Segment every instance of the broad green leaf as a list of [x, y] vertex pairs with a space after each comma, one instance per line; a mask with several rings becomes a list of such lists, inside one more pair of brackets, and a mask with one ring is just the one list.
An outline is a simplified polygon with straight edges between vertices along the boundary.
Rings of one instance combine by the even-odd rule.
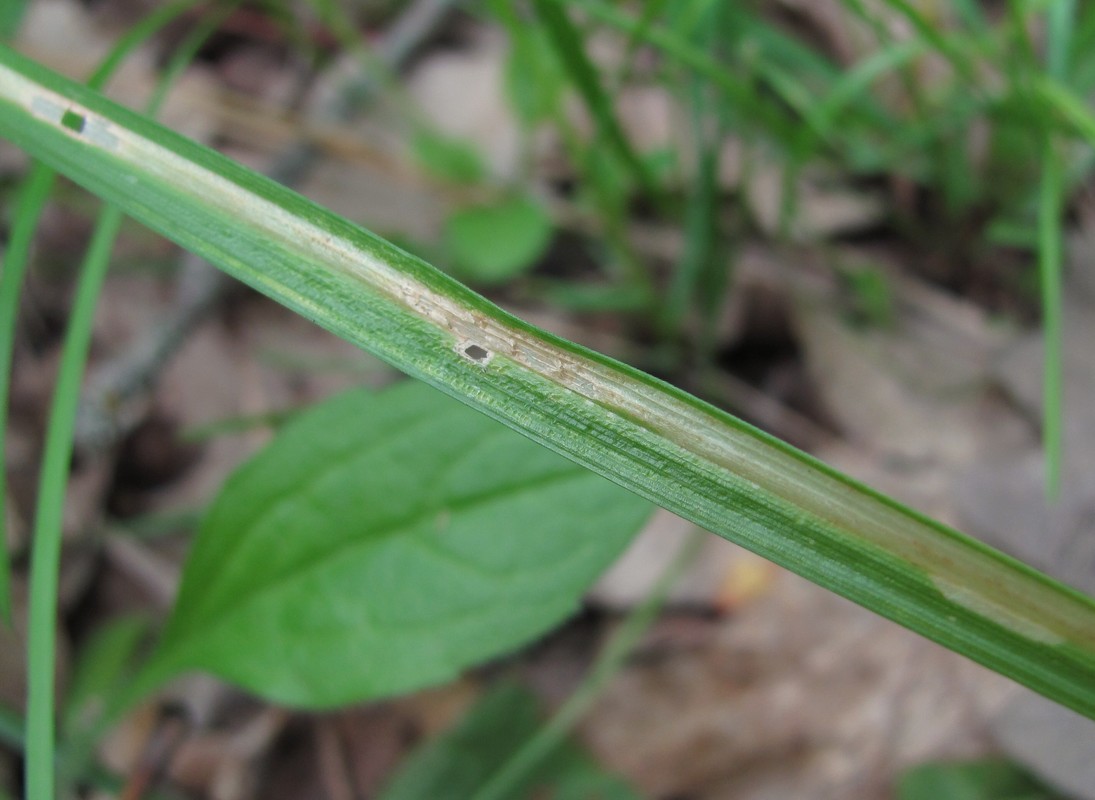
[[[380, 796], [380, 800], [421, 800], [425, 798], [472, 798], [525, 741], [534, 736], [542, 723], [535, 698], [527, 691], [513, 684], [506, 684], [493, 690], [477, 703], [453, 729], [426, 744], [407, 758]], [[601, 769], [576, 746], [567, 744], [557, 750], [507, 796], [513, 800], [540, 797], [556, 800], [638, 800], [638, 795], [620, 779]]]
[[548, 246], [553, 229], [551, 219], [541, 205], [532, 199], [524, 196], [516, 196], [491, 204], [474, 206], [457, 211], [446, 221], [445, 240], [460, 274], [477, 283], [484, 284], [497, 284], [510, 280], [533, 266]]
[[[1095, 601], [1020, 562], [896, 502], [692, 396], [624, 364], [547, 333], [507, 313], [448, 276], [333, 213], [218, 154], [145, 119], [7, 49], [0, 46], [0, 134], [146, 224], [318, 324], [545, 445], [682, 516], [1095, 719]], [[79, 132], [64, 123], [74, 114], [85, 121]], [[135, 685], [134, 694], [155, 684]]]
[[405, 383], [376, 395], [356, 390], [336, 397], [295, 418], [269, 446], [231, 476], [205, 519], [185, 568], [180, 596], [150, 671], [209, 670], [278, 702], [322, 708], [394, 694], [447, 680], [469, 665], [503, 654], [536, 637], [573, 612], [584, 590], [630, 540], [649, 514], [650, 504], [420, 383]]
[[426, 130], [421, 130], [412, 139], [413, 152], [421, 167], [434, 177], [456, 184], [472, 184], [482, 181], [487, 175], [487, 169], [482, 157], [473, 143], [465, 140], [445, 136]]
[[994, 759], [981, 761], [958, 763], [930, 763], [906, 771], [898, 781], [897, 800], [1056, 800], [1057, 795], [1044, 787], [1018, 766], [1008, 761]]

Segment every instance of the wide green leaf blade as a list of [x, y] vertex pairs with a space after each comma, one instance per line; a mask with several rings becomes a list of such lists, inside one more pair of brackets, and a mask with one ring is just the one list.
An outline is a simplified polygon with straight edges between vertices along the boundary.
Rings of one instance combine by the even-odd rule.
[[294, 419], [269, 446], [230, 477], [203, 523], [186, 566], [179, 599], [149, 671], [158, 678], [186, 668], [204, 668], [285, 704], [328, 707], [415, 689], [453, 677], [462, 668], [506, 652], [546, 631], [574, 610], [585, 588], [619, 553], [650, 514], [651, 504], [418, 382], [408, 382], [378, 394], [355, 391], [335, 397]]
[[656, 379], [524, 324], [414, 257], [244, 167], [144, 119], [10, 51], [0, 47], [0, 134], [147, 224], [308, 318], [559, 452], [683, 516], [1089, 716], [1095, 717], [1095, 602], [1016, 561], [890, 500], [728, 415]]

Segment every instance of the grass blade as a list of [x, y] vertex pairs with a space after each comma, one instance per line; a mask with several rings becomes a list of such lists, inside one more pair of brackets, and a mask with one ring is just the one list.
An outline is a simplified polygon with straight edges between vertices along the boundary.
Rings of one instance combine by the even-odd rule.
[[[95, 310], [110, 260], [110, 256], [123, 216], [119, 208], [107, 207], [98, 218], [83, 263], [63, 347], [49, 419], [36, 506], [32, 549], [28, 624], [27, 772], [26, 777], [27, 797], [46, 798], [55, 797], [55, 649], [58, 582], [63, 516], [82, 378], [90, 346]], [[147, 107], [151, 115], [158, 112], [169, 88], [225, 15], [226, 11], [209, 18], [179, 47], [156, 87]], [[86, 129], [86, 119], [62, 115], [62, 125], [81, 132]], [[185, 9], [185, 4], [175, 4], [175, 12]], [[147, 31], [148, 26], [135, 26]]]
[[[1082, 713], [1095, 717], [1095, 601], [996, 551], [880, 495], [748, 425], [656, 379], [523, 323], [414, 257], [298, 195], [79, 86], [6, 49], [0, 48], [0, 133], [143, 222], [315, 322], [563, 454], [704, 527], [998, 671]], [[61, 123], [67, 115], [85, 120], [80, 134]]]
[[[36, 165], [26, 180], [20, 196], [0, 276], [0, 453], [5, 451], [11, 368], [18, 311], [18, 300], [29, 263], [30, 248], [39, 218], [52, 189], [55, 173], [47, 167]], [[189, 9], [206, 0], [177, 0], [153, 12], [126, 31], [88, 80], [88, 86], [101, 89], [128, 55], [157, 31]], [[6, 474], [0, 469], [0, 620], [10, 621], [10, 568], [6, 546], [1, 546], [6, 540]]]
[[[55, 173], [42, 164], [35, 164], [21, 189], [0, 278], [0, 453], [6, 452], [7, 427], [7, 413], [10, 394], [11, 371], [14, 353], [14, 337], [18, 313], [19, 297], [29, 261], [30, 250], [39, 217], [52, 189]], [[7, 490], [6, 469], [0, 469], [0, 620], [10, 625], [12, 619], [10, 577], [11, 571], [6, 538], [7, 506]]]
[[799, 131], [797, 123], [774, 104], [758, 97], [750, 79], [740, 76], [675, 31], [653, 24], [647, 19], [637, 19], [621, 10], [616, 5], [595, 0], [567, 0], [567, 5], [579, 8], [593, 20], [618, 29], [632, 38], [641, 37], [645, 43], [660, 50], [676, 61], [710, 80], [722, 93], [743, 122], [747, 122], [785, 144], [794, 143]]
[[7, 0], [0, 9], [0, 40], [7, 40], [12, 38], [18, 29], [28, 5], [28, 0]]
[[[11, 368], [18, 309], [18, 299], [29, 263], [29, 252], [38, 220], [52, 189], [54, 178], [53, 171], [43, 166], [34, 166], [21, 194], [0, 280], [0, 453], [5, 449]], [[198, 0], [177, 0], [151, 14], [128, 30], [90, 77], [87, 85], [100, 89], [127, 56], [154, 33], [182, 13], [198, 4]], [[0, 620], [10, 622], [11, 609], [10, 588], [10, 565], [6, 546], [0, 546]], [[0, 543], [6, 542], [6, 475], [0, 469]]]
[[115, 237], [123, 215], [110, 209], [98, 221], [83, 265], [64, 346], [51, 408], [37, 501], [30, 580], [28, 656], [27, 779], [27, 797], [54, 797], [53, 755], [54, 751], [54, 671], [58, 578], [63, 510], [81, 380], [90, 342], [94, 311]]
[[1039, 193], [1038, 216], [1038, 265], [1041, 291], [1044, 350], [1043, 385], [1043, 418], [1042, 435], [1045, 465], [1045, 491], [1047, 499], [1054, 500], [1059, 496], [1063, 453], [1063, 305], [1061, 224], [1065, 187], [1063, 159], [1051, 135], [1047, 134], [1043, 149], [1043, 171]]
[[471, 800], [500, 800], [514, 796], [522, 781], [559, 748], [597, 700], [613, 678], [623, 667], [643, 636], [655, 620], [673, 586], [698, 555], [705, 539], [698, 530], [694, 530], [652, 587], [644, 600], [631, 611], [597, 657], [580, 684], [546, 724], [542, 727], [504, 762], [483, 786], [478, 789]]
[[1058, 0], [1047, 7], [1047, 61], [1046, 68], [1049, 75], [1055, 79], [1062, 80], [1067, 76], [1071, 51], [1071, 31], [1075, 22], [1076, 0]]
[[[1048, 499], [1054, 500], [1059, 496], [1063, 453], [1063, 340], [1062, 217], [1066, 187], [1063, 157], [1057, 148], [1053, 131], [1049, 130], [1045, 135], [1043, 150], [1043, 171], [1039, 195], [1038, 230], [1038, 261], [1042, 299], [1044, 351], [1043, 392], [1043, 445], [1045, 456], [1045, 491]], [[1062, 81], [1066, 78], [1070, 45], [1070, 27], [1074, 19], [1075, 5], [1071, 0], [1062, 0], [1051, 6], [1047, 14], [1047, 74], [1051, 79]]]
[[580, 33], [556, 0], [533, 0], [533, 6], [552, 40], [561, 62], [596, 123], [598, 132], [611, 146], [623, 164], [629, 168], [644, 191], [653, 199], [659, 199], [661, 193], [656, 181], [631, 145], [616, 116], [611, 99], [606, 94], [600, 83], [596, 69], [586, 54]]
[[[698, 299], [698, 290], [705, 272], [710, 272], [718, 233], [718, 200], [719, 148], [725, 132], [723, 114], [714, 114], [714, 125], [709, 124], [713, 104], [702, 76], [693, 75], [689, 83], [692, 134], [696, 150], [695, 186], [689, 194], [685, 216], [686, 243], [665, 297], [662, 318], [664, 330], [672, 336], [679, 336], [688, 312]], [[717, 13], [707, 13], [705, 31], [701, 36], [705, 38], [708, 52], [717, 53], [717, 38], [713, 35], [717, 28]]]
[[961, 46], [946, 36], [937, 24], [918, 8], [907, 0], [885, 0], [885, 4], [905, 18], [921, 38], [930, 43], [936, 52], [947, 59], [972, 90], [977, 88], [975, 63], [968, 53], [964, 52]]
[[1095, 115], [1074, 92], [1059, 82], [1047, 77], [1034, 79], [1032, 86], [1036, 96], [1043, 105], [1047, 113], [1055, 113], [1072, 128], [1075, 133], [1087, 141], [1090, 145], [1095, 146]]

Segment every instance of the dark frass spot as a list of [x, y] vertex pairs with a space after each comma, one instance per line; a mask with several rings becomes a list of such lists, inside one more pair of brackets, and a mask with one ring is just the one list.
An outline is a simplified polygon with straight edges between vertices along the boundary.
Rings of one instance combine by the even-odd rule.
[[69, 110], [63, 113], [61, 122], [62, 126], [77, 133], [83, 133], [86, 121], [85, 116], [74, 111]]
[[490, 357], [490, 352], [484, 348], [476, 344], [469, 344], [464, 349], [464, 354], [474, 361], [482, 363]]

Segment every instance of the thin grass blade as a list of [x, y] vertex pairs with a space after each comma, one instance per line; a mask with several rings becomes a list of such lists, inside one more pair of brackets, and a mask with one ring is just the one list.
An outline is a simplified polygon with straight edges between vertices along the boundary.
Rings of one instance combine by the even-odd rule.
[[625, 166], [633, 173], [638, 183], [648, 195], [655, 199], [660, 196], [660, 190], [649, 170], [634, 149], [616, 117], [611, 99], [607, 95], [600, 83], [597, 71], [586, 54], [580, 34], [557, 0], [533, 0], [533, 6], [542, 21], [571, 80], [597, 124], [598, 132], [612, 148]]
[[[14, 337], [17, 320], [20, 294], [29, 261], [30, 250], [39, 217], [52, 189], [55, 173], [45, 165], [35, 164], [25, 181], [21, 190], [0, 276], [0, 453], [6, 453], [8, 400], [10, 395], [11, 372], [14, 355]], [[6, 534], [8, 514], [6, 469], [0, 469], [0, 620], [9, 625], [12, 621], [12, 604], [10, 580], [11, 570]]]
[[7, 40], [12, 38], [17, 32], [28, 5], [28, 0], [6, 0], [0, 10], [0, 40]]
[[[27, 797], [46, 798], [55, 797], [55, 650], [62, 523], [82, 379], [90, 346], [95, 311], [123, 214], [117, 207], [108, 207], [99, 215], [81, 269], [63, 349], [50, 412], [36, 504], [32, 550], [28, 617]], [[171, 86], [193, 58], [199, 47], [223, 20], [233, 4], [206, 19], [177, 50], [147, 103], [150, 115], [158, 112]], [[61, 123], [83, 132], [86, 121], [64, 116]], [[162, 14], [153, 16], [157, 22], [172, 18]], [[186, 7], [178, 2], [172, 10], [177, 13]], [[125, 44], [141, 40], [130, 35]], [[106, 79], [102, 71], [98, 72], [95, 79]], [[136, 26], [147, 32], [154, 27]]]
[[[1042, 299], [1044, 354], [1043, 385], [1043, 445], [1045, 457], [1045, 488], [1047, 499], [1054, 500], [1059, 496], [1063, 454], [1063, 330], [1062, 217], [1066, 190], [1065, 167], [1053, 130], [1048, 130], [1043, 145], [1043, 171], [1039, 197], [1038, 232], [1038, 260]], [[1047, 14], [1047, 74], [1051, 79], [1063, 82], [1067, 77], [1070, 47], [1070, 30], [1075, 14], [1075, 4], [1069, 0], [1061, 0], [1051, 6]]]
[[[51, 192], [55, 174], [49, 167], [36, 165], [31, 171], [21, 192], [0, 276], [0, 453], [5, 451], [11, 368], [18, 311], [18, 300], [29, 264], [30, 249], [39, 218]], [[101, 89], [125, 59], [156, 32], [185, 12], [207, 0], [175, 0], [145, 17], [127, 30], [88, 79], [88, 85], [95, 89]], [[10, 590], [10, 567], [6, 545], [7, 503], [6, 474], [0, 468], [0, 621], [10, 622], [11, 607]]]

